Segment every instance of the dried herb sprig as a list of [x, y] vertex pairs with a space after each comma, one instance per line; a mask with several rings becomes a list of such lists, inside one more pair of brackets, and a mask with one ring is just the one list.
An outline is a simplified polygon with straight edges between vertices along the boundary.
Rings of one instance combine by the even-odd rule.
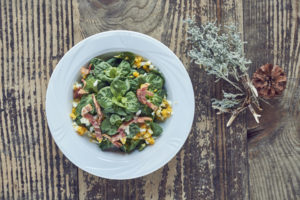
[[216, 81], [223, 80], [233, 86], [235, 93], [231, 93], [223, 91], [223, 99], [220, 100], [216, 99], [212, 99], [212, 108], [219, 110], [218, 114], [225, 113], [231, 113], [231, 117], [226, 126], [230, 126], [239, 113], [240, 113], [248, 107], [258, 124], [260, 115], [255, 112], [254, 105], [257, 109], [261, 110], [258, 99], [258, 94], [256, 89], [250, 80], [248, 73], [247, 74], [248, 69], [246, 65], [251, 63], [251, 61], [245, 58], [243, 51], [244, 42], [242, 41], [235, 25], [225, 26], [221, 28], [214, 23], [209, 23], [199, 26], [192, 19], [188, 19], [187, 22], [189, 26], [188, 32], [189, 36], [188, 39], [192, 47], [188, 54], [195, 63], [204, 67], [204, 69], [208, 74], [215, 75]]

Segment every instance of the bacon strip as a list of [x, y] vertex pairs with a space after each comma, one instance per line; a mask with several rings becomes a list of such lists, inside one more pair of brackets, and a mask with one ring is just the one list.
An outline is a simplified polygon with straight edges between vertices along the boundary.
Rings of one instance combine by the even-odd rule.
[[122, 137], [123, 139], [123, 136], [119, 134], [115, 135], [111, 137], [105, 134], [102, 134], [102, 136], [106, 138], [114, 145], [119, 148], [122, 146], [122, 143], [121, 143], [117, 141], [121, 139]]
[[73, 98], [76, 99], [81, 98], [82, 95], [79, 94], [79, 90], [82, 88], [75, 88], [73, 91]]
[[91, 70], [84, 67], [83, 66], [80, 70], [81, 74], [84, 76], [88, 75], [90, 71]]
[[135, 123], [145, 123], [147, 121], [152, 121], [152, 118], [148, 117], [135, 117], [135, 118], [127, 122], [125, 122], [119, 126], [121, 127], [118, 128], [118, 132], [122, 134], [125, 134], [125, 130], [130, 124]]
[[87, 94], [89, 93], [85, 90], [83, 89], [85, 88], [87, 83], [85, 83], [87, 82], [83, 79], [80, 80], [83, 82], [83, 88], [80, 88], [78, 92], [78, 94], [82, 96], [82, 95]]
[[90, 73], [92, 66], [92, 64], [89, 64], [88, 69]]
[[[102, 114], [100, 106], [96, 99], [94, 94], [92, 94], [92, 97], [96, 110], [98, 116], [97, 121], [97, 125], [100, 127], [101, 123], [103, 118], [103, 114]], [[96, 134], [97, 139], [98, 138], [102, 138], [102, 136], [101, 129], [99, 128], [98, 134], [95, 130]], [[96, 127], [93, 124], [94, 128]]]
[[100, 123], [101, 122], [103, 118], [103, 114], [102, 114], [100, 106], [96, 99], [94, 94], [92, 94], [93, 101], [97, 112], [98, 118], [98, 122]]
[[110, 140], [111, 140], [111, 137], [106, 134], [102, 134], [102, 136]]
[[112, 142], [114, 142], [120, 140], [120, 139], [125, 137], [127, 136], [123, 133], [118, 133], [120, 134], [117, 134], [111, 137], [113, 138], [111, 138]]
[[83, 116], [84, 117], [89, 120], [89, 121], [92, 125], [94, 127], [96, 138], [100, 140], [101, 138], [102, 140], [102, 135], [100, 127], [100, 125], [97, 120], [95, 120], [91, 114], [88, 113]]
[[84, 118], [85, 115], [91, 111], [92, 111], [93, 108], [92, 108], [91, 104], [87, 104], [87, 105], [83, 107], [81, 111], [81, 114]]
[[119, 148], [123, 146], [122, 143], [118, 142], [113, 142], [112, 144]]
[[86, 83], [85, 79], [81, 79], [81, 80], [83, 84], [83, 88], [81, 89], [84, 89], [85, 88], [87, 83]]
[[150, 85], [149, 83], [145, 83], [145, 85], [144, 83], [140, 89], [137, 89], [137, 95], [138, 99], [141, 103], [146, 105], [152, 109], [152, 110], [156, 110], [158, 107], [152, 103], [150, 102], [146, 99], [146, 95], [151, 96], [153, 96], [153, 93], [149, 91], [148, 90], [149, 85]]
[[155, 109], [156, 111], [158, 107], [152, 103], [147, 101], [146, 104], [147, 106], [151, 108], [151, 109], [155, 111]]
[[78, 94], [79, 96], [80, 94], [80, 97], [85, 94], [88, 94], [88, 92], [83, 89], [79, 89]]
[[101, 138], [102, 140], [102, 135], [100, 127], [100, 122], [99, 124], [98, 120], [94, 119], [94, 117], [90, 114], [88, 113], [92, 110], [92, 106], [89, 104], [85, 106], [84, 106], [81, 111], [81, 113], [82, 117], [83, 117], [89, 120], [89, 121], [92, 125], [94, 128], [96, 136], [96, 138], [100, 140]]
[[83, 79], [80, 80], [82, 81], [84, 85], [83, 84], [83, 88], [79, 87], [74, 89], [73, 92], [73, 97], [74, 99], [81, 98], [84, 94], [88, 94], [89, 93], [85, 90], [84, 89], [86, 86], [86, 81]]
[[134, 122], [137, 123], [145, 123], [147, 121], [152, 121], [152, 118], [150, 117], [136, 117], [135, 119], [134, 117]]

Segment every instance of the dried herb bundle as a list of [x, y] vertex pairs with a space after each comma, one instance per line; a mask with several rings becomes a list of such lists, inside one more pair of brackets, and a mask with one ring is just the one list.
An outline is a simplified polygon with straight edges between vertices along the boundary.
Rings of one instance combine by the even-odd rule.
[[258, 123], [260, 115], [256, 113], [254, 107], [261, 110], [258, 99], [258, 94], [256, 89], [253, 85], [247, 73], [248, 69], [246, 65], [251, 63], [251, 61], [246, 59], [243, 52], [243, 46], [245, 42], [242, 41], [238, 32], [235, 26], [225, 26], [221, 28], [214, 23], [208, 23], [204, 25], [198, 26], [194, 20], [190, 19], [186, 21], [188, 23], [189, 27], [188, 31], [189, 37], [188, 39], [192, 47], [188, 54], [195, 63], [203, 67], [205, 71], [209, 74], [215, 75], [216, 81], [223, 80], [230, 84], [233, 88], [233, 92], [227, 92], [223, 91], [223, 99], [220, 100], [216, 99], [212, 99], [212, 108], [219, 110], [218, 114], [225, 113], [231, 113], [231, 117], [226, 126], [230, 126], [239, 113], [248, 108]]

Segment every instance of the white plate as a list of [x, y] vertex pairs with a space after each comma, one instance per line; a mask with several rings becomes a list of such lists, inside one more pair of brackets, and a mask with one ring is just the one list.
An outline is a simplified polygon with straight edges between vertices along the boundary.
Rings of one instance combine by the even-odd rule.
[[[181, 62], [171, 50], [160, 42], [146, 35], [140, 33], [128, 31], [110, 31], [100, 33], [87, 38], [77, 44], [65, 54], [56, 67], [49, 82], [46, 97], [46, 112], [49, 128], [56, 143], [65, 156], [73, 163], [83, 170], [97, 176], [112, 179], [130, 179], [140, 177], [148, 174], [162, 167], [173, 158], [183, 145], [189, 134], [192, 124], [194, 116], [194, 95], [191, 81], [186, 70]], [[73, 129], [71, 120], [69, 116], [72, 108], [72, 86], [79, 76], [80, 72], [80, 68], [93, 58], [99, 55], [111, 52], [119, 52], [121, 51], [129, 51], [140, 55], [148, 59], [164, 74], [166, 81], [165, 85], [168, 93], [168, 99], [173, 102], [173, 114], [162, 126], [164, 130], [162, 134], [156, 141], [154, 145], [148, 147], [141, 152], [137, 151], [127, 154], [112, 152], [104, 152], [95, 144], [89, 142], [87, 138], [78, 135]]]

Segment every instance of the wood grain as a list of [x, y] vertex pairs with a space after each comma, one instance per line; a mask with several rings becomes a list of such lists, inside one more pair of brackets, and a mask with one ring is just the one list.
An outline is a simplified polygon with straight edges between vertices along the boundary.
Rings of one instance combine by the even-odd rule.
[[150, 199], [230, 199], [235, 198], [239, 199], [248, 198], [248, 173], [246, 131], [244, 119], [240, 119], [236, 124], [229, 129], [225, 129], [225, 121], [228, 117], [217, 117], [211, 107], [210, 97], [220, 97], [221, 90], [210, 85], [215, 85], [212, 77], [208, 77], [198, 66], [191, 64], [187, 54], [186, 31], [187, 27], [182, 21], [195, 14], [199, 23], [216, 20], [236, 23], [239, 27], [243, 25], [241, 10], [242, 4], [237, 1], [176, 1], [91, 1], [87, 2], [82, 0], [79, 4], [81, 36], [86, 37], [99, 32], [115, 29], [124, 29], [137, 31], [145, 33], [161, 41], [171, 49], [183, 62], [188, 69], [194, 86], [196, 102], [196, 111], [194, 124], [190, 135], [184, 147], [172, 161], [156, 172], [139, 179], [127, 181], [114, 181], [97, 178], [79, 170], [80, 198], [85, 199], [101, 198], [106, 199], [139, 199], [143, 198]]
[[[283, 96], [272, 101], [272, 107], [264, 104], [264, 111], [261, 125], [251, 130], [249, 134], [249, 153], [250, 175], [250, 187], [251, 199], [300, 199], [300, 140], [299, 107], [300, 103], [299, 98], [300, 84], [299, 80], [300, 58], [299, 50], [300, 46], [300, 31], [299, 27], [300, 17], [300, 1], [294, 1], [277, 0], [269, 1], [249, 1], [244, 2], [244, 29], [249, 31], [244, 31], [244, 36], [248, 43], [245, 48], [245, 52], [253, 62], [250, 70], [253, 72], [260, 66], [266, 63], [270, 63], [277, 64], [285, 69], [288, 79], [287, 88]], [[249, 127], [254, 127], [251, 116], [249, 116]]]
[[0, 78], [1, 89], [0, 96], [0, 110], [1, 118], [0, 133], [0, 199], [77, 199], [77, 168], [65, 158], [55, 145], [48, 129], [44, 111], [46, 90], [47, 84], [54, 67], [65, 52], [74, 44], [72, 20], [72, 1], [66, 1], [10, 1], [0, 1], [0, 44], [1, 50], [0, 55], [1, 59]]
[[[115, 0], [27, 0], [0, 0], [0, 147], [0, 199], [160, 199], [300, 199], [300, 114], [300, 41], [300, 2], [296, 0], [183, 0], [161, 1], [133, 0], [129, 1]], [[189, 72], [194, 87], [196, 104], [194, 122], [190, 135], [183, 148], [167, 165], [155, 172], [142, 178], [125, 181], [115, 181], [98, 178], [80, 170], [64, 157], [55, 144], [48, 129], [45, 114], [45, 103], [46, 87], [55, 66], [64, 53], [79, 41], [95, 33], [116, 29], [126, 29], [145, 33], [161, 41], [179, 57]], [[199, 24], [209, 21], [215, 21], [220, 24], [234, 23], [248, 43], [245, 47], [245, 53], [253, 62], [250, 68], [250, 75], [259, 66], [268, 62], [278, 64], [284, 68], [288, 76], [287, 89], [283, 96], [272, 101], [273, 107], [264, 105], [264, 115], [260, 126], [254, 125], [252, 115], [241, 115], [230, 129], [224, 128], [229, 116], [218, 116], [211, 108], [211, 97], [221, 98], [222, 83], [215, 83], [213, 77], [207, 76], [205, 72], [189, 60], [187, 52], [190, 47], [186, 41], [186, 33], [187, 27], [183, 20], [194, 15]], [[248, 129], [248, 138], [246, 131], [246, 118]]]

